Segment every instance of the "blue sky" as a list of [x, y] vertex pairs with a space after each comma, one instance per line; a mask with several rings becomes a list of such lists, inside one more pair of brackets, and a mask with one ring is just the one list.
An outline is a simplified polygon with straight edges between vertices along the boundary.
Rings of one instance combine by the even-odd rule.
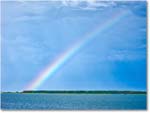
[[82, 36], [93, 29], [99, 23], [101, 23], [111, 19], [112, 15], [117, 13], [120, 11], [126, 11], [128, 15], [103, 32], [96, 35], [93, 40], [86, 45], [71, 58], [52, 76], [47, 79], [38, 89], [49, 90], [146, 90], [146, 2], [112, 2], [90, 1], [75, 1], [61, 0], [63, 1], [35, 2], [27, 2], [23, 1], [9, 2], [2, 2], [2, 57], [1, 66], [2, 76], [1, 81], [2, 87], [1, 91], [21, 91], [33, 80], [37, 77], [40, 72], [45, 69], [47, 65], [52, 63], [56, 57], [57, 57], [77, 41], [82, 39]]

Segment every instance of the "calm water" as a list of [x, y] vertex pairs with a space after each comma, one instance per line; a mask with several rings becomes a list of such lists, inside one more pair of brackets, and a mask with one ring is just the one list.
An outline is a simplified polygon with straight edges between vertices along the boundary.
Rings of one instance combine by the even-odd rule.
[[105, 110], [103, 109], [110, 110], [119, 110], [124, 109], [126, 110], [139, 109], [143, 110], [146, 109], [146, 95], [142, 94], [141, 95], [133, 94], [125, 94], [127, 95], [121, 94], [10, 94], [6, 93], [8, 94], [2, 94], [1, 97], [1, 105], [2, 109], [9, 110], [17, 110], [15, 109], [22, 110], [66, 110]]

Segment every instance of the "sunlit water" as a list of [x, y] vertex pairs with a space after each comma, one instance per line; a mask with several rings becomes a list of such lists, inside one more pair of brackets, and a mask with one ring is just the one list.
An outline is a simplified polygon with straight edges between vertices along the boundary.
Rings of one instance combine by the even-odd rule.
[[122, 110], [120, 109], [125, 110], [139, 109], [143, 110], [146, 109], [146, 95], [142, 94], [12, 94], [6, 93], [1, 95], [1, 108], [5, 110]]

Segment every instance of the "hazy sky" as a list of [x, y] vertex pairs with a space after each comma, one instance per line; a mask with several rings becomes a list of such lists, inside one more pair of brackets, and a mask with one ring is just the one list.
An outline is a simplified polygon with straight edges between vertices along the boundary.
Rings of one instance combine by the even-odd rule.
[[2, 79], [1, 81], [2, 85], [2, 91], [17, 91], [24, 90], [39, 74], [43, 70], [54, 61], [54, 59], [64, 52], [74, 44], [74, 42], [81, 40], [85, 34], [93, 30], [97, 25], [101, 25], [109, 20], [111, 21], [111, 17], [121, 11], [126, 11], [128, 15], [122, 18], [112, 26], [103, 32], [95, 35], [94, 39], [83, 47], [77, 52], [59, 69], [41, 85], [37, 88], [44, 90], [48, 89], [53, 90], [68, 90], [66, 89], [79, 90], [110, 90], [146, 90], [146, 2], [117, 2], [85, 1], [70, 1], [66, 0], [49, 2], [27, 2], [19, 0], [18, 2], [2, 2], [2, 59], [1, 63]]

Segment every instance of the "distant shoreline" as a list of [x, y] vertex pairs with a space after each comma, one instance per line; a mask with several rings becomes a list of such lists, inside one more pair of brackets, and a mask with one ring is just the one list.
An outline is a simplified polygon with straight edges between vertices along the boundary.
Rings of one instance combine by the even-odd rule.
[[44, 94], [42, 93], [47, 94], [146, 94], [146, 91], [115, 91], [109, 90], [111, 91], [107, 90], [109, 91], [101, 91], [103, 90], [99, 91], [96, 90], [96, 91], [87, 90], [75, 91], [76, 90], [72, 91], [71, 90], [65, 91], [58, 91], [60, 90], [56, 91], [42, 90], [35, 90], [37, 91], [33, 90], [25, 90], [27, 91], [17, 92], [0, 92], [3, 93], [18, 93], [22, 94], [33, 93], [39, 93]]

